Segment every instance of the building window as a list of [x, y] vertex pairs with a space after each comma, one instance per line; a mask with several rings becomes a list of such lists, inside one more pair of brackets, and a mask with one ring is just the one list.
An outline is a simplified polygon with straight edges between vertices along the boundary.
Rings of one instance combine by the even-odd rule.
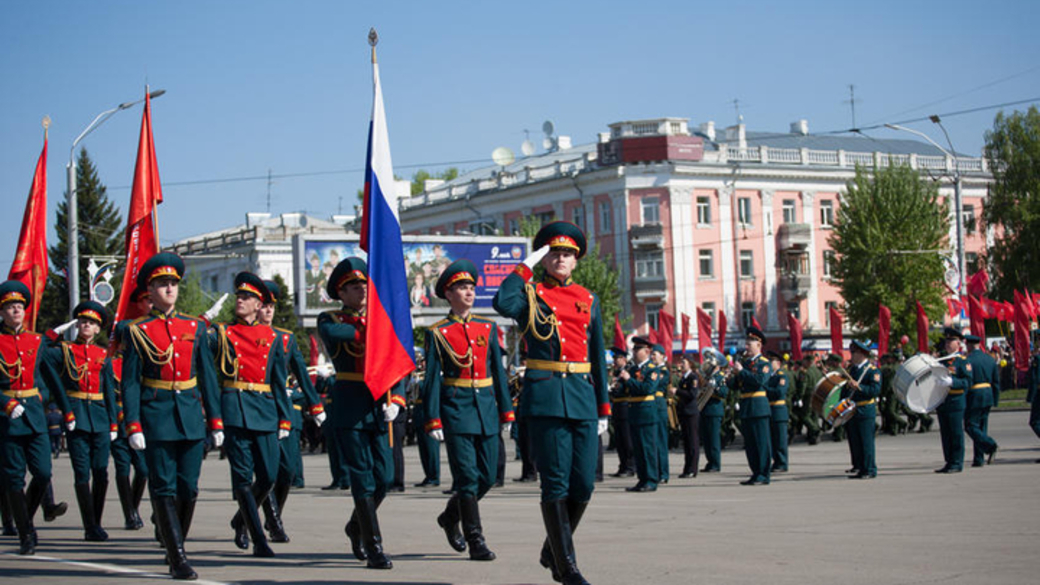
[[584, 206], [583, 205], [572, 208], [570, 214], [570, 221], [583, 231], [586, 231], [584, 225]]
[[786, 199], [782, 201], [783, 223], [796, 223], [796, 203], [794, 199]]
[[654, 225], [660, 223], [659, 201], [658, 197], [645, 197], [641, 200], [642, 218], [643, 225]]
[[751, 216], [751, 197], [740, 197], [738, 200], [738, 222], [744, 226], [748, 226], [752, 225]]
[[835, 254], [833, 250], [825, 250], [823, 253], [823, 277], [831, 277], [833, 273], [833, 266], [835, 259]]
[[474, 221], [470, 222], [469, 227], [470, 232], [476, 235], [495, 235], [496, 225], [493, 219], [479, 219]]
[[600, 228], [601, 233], [610, 233], [613, 229], [612, 206], [609, 201], [604, 201], [599, 204], [600, 219], [601, 229]]
[[710, 199], [705, 196], [697, 197], [697, 217], [698, 225], [703, 226], [709, 226], [711, 223], [711, 206]]
[[537, 213], [533, 215], [539, 222], [541, 226], [543, 226], [555, 220], [555, 212], [551, 211], [546, 211], [548, 212]]
[[709, 249], [701, 249], [699, 252], [699, 276], [702, 278], [714, 278], [713, 254], [713, 250]]
[[739, 256], [740, 278], [754, 278], [753, 256], [753, 252], [749, 250], [741, 250]]
[[[828, 301], [824, 303], [825, 315], [825, 326], [830, 327], [830, 316], [832, 308], [837, 310], [837, 303], [834, 301]], [[839, 351], [843, 348], [832, 348], [832, 351], [835, 352]]]
[[822, 200], [820, 203], [820, 209], [821, 227], [828, 228], [833, 226], [834, 215], [833, 202], [832, 200]]
[[741, 315], [743, 327], [745, 329], [752, 326], [755, 315], [754, 302], [743, 302], [741, 305]]
[[979, 258], [977, 253], [973, 252], [965, 252], [965, 271], [972, 274], [976, 272], [980, 269], [979, 262]]
[[717, 326], [716, 320], [716, 306], [714, 302], [704, 302], [701, 306], [702, 310], [710, 317], [713, 329]]
[[793, 315], [796, 320], [801, 320], [800, 308], [801, 304], [798, 302], [788, 302], [787, 305], [787, 312]]
[[643, 252], [635, 254], [636, 279], [659, 279], [664, 278], [664, 258], [662, 250], [654, 252]]
[[659, 321], [658, 319], [660, 310], [662, 309], [663, 305], [659, 303], [648, 303], [646, 306], [646, 320], [648, 325], [651, 329], [656, 331], [659, 326]]
[[219, 275], [215, 274], [210, 277], [209, 286], [210, 284], [209, 290], [213, 292], [220, 290], [219, 285]]
[[974, 205], [968, 204], [962, 204], [962, 219], [966, 235], [972, 235], [976, 233], [976, 220], [974, 210]]
[[515, 236], [520, 235], [519, 230], [519, 222], [517, 218], [513, 218], [509, 220], [508, 219], [509, 234]]

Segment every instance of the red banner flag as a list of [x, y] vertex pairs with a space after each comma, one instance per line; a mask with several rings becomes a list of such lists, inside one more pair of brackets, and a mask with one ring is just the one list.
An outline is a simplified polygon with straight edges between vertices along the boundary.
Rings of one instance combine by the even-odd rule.
[[829, 308], [831, 348], [832, 353], [843, 355], [843, 320], [838, 310], [833, 306]]
[[790, 336], [791, 348], [791, 353], [793, 360], [799, 361], [803, 358], [802, 349], [802, 327], [800, 322], [792, 313], [788, 312], [787, 317]]
[[710, 314], [698, 307], [696, 312], [698, 325], [698, 350], [702, 352], [705, 348], [712, 347], [712, 320]]
[[666, 353], [666, 361], [671, 362], [673, 351], [673, 340], [675, 328], [675, 321], [674, 316], [661, 309], [659, 312], [658, 321], [658, 335], [660, 344], [663, 345]]
[[627, 347], [626, 338], [620, 323], [619, 316], [615, 313], [615, 320], [614, 333], [612, 347], [619, 349], [626, 353], [627, 353]]
[[47, 210], [46, 197], [47, 192], [46, 173], [48, 142], [45, 131], [44, 145], [36, 166], [33, 179], [25, 209], [17, 247], [16, 255], [8, 276], [8, 280], [18, 280], [27, 286], [32, 296], [31, 303], [24, 308], [26, 312], [24, 326], [30, 330], [35, 330], [38, 313], [46, 282], [48, 267], [46, 236], [46, 214]]
[[891, 329], [891, 310], [883, 304], [879, 306], [879, 320], [878, 349], [878, 353], [879, 357], [888, 353], [889, 344]]
[[146, 91], [146, 96], [130, 202], [125, 233], [125, 261], [122, 286], [115, 318], [113, 324], [121, 320], [139, 317], [136, 313], [136, 307], [131, 301], [132, 295], [136, 287], [138, 273], [145, 262], [159, 251], [156, 206], [162, 202], [163, 198], [155, 151], [151, 120], [150, 99]]
[[687, 350], [687, 346], [690, 335], [690, 317], [684, 313], [681, 316], [681, 354], [685, 354]]
[[985, 317], [985, 310], [982, 304], [976, 296], [968, 295], [968, 313], [969, 317], [971, 334], [984, 338], [985, 336], [985, 327], [984, 323]]
[[755, 316], [752, 315], [751, 320], [751, 325], [760, 330], [762, 330], [761, 326], [755, 317]]
[[989, 277], [985, 269], [985, 267], [971, 276], [968, 281], [967, 286], [968, 293], [973, 296], [980, 297], [984, 296], [986, 294], [989, 282]]
[[916, 321], [917, 325], [918, 347], [918, 353], [928, 353], [929, 349], [929, 338], [928, 336], [929, 322], [928, 318], [922, 306], [919, 302], [915, 301], [916, 305], [917, 315]]
[[725, 352], [725, 342], [727, 330], [727, 319], [724, 311], [719, 311], [718, 318], [718, 344], [717, 349], [720, 351]]
[[314, 334], [309, 334], [309, 347], [308, 366], [317, 366], [318, 364], [320, 353], [318, 342]]
[[1031, 320], [1027, 304], [1032, 302], [1016, 290], [1014, 294], [1013, 316], [1014, 320], [1014, 350], [1016, 369], [1020, 371], [1028, 371], [1030, 364], [1030, 336]]
[[659, 339], [657, 331], [651, 328], [648, 331], [646, 338], [651, 344], [655, 344], [659, 343]]
[[957, 318], [961, 311], [965, 309], [964, 302], [963, 304], [960, 300], [953, 297], [949, 297], [946, 299], [948, 310], [948, 316], [952, 319]]

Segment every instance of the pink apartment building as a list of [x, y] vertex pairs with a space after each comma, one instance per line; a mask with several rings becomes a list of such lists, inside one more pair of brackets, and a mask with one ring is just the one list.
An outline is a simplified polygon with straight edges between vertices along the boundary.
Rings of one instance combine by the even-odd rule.
[[810, 134], [806, 120], [795, 122], [788, 133], [747, 132], [743, 124], [717, 131], [712, 121], [691, 132], [684, 117], [610, 123], [610, 132], [600, 134], [597, 142], [520, 159], [505, 167], [494, 166], [468, 172], [449, 182], [429, 181], [424, 192], [403, 201], [400, 218], [406, 234], [515, 234], [521, 217], [534, 216], [544, 222], [554, 218], [570, 220], [585, 229], [592, 242], [619, 267], [626, 330], [656, 328], [660, 309], [675, 315], [690, 314], [692, 330], [688, 349], [697, 349], [696, 307], [712, 315], [717, 330], [717, 313], [724, 310], [728, 322], [727, 345], [741, 342], [744, 326], [754, 317], [762, 325], [773, 349], [789, 350], [786, 314], [791, 311], [802, 323], [806, 348], [830, 350], [827, 307], [843, 303], [829, 276], [830, 247], [827, 240], [847, 181], [853, 177], [856, 165], [907, 164], [940, 183], [940, 192], [951, 204], [951, 242], [956, 242], [952, 208], [954, 164], [961, 175], [967, 267], [973, 266], [991, 234], [979, 232], [979, 218], [991, 176], [983, 158], [957, 157], [956, 161], [926, 142]]

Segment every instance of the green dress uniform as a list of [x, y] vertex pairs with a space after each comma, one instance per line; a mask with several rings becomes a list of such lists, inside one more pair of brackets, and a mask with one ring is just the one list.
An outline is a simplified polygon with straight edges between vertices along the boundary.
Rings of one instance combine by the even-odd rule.
[[[547, 275], [541, 282], [531, 283], [533, 271], [521, 263], [502, 283], [492, 302], [496, 312], [518, 323], [528, 350], [519, 417], [526, 420], [533, 437], [534, 452], [541, 481], [541, 508], [548, 535], [547, 546], [543, 545], [541, 561], [565, 582], [585, 583], [576, 565], [572, 535], [591, 497], [599, 453], [598, 418], [610, 416], [610, 408], [603, 328], [599, 300], [592, 292], [568, 279], [562, 282]], [[540, 230], [533, 243], [536, 251], [544, 247], [572, 249], [580, 259], [586, 248], [586, 238], [579, 228], [567, 222], [551, 222]]]
[[[743, 369], [736, 374], [739, 403], [738, 415], [741, 423], [741, 430], [744, 437], [746, 456], [752, 476], [743, 484], [749, 485], [770, 483], [770, 462], [771, 452], [770, 427], [771, 409], [767, 395], [766, 386], [772, 374], [772, 368], [768, 359], [760, 354], [744, 358], [742, 362]], [[764, 340], [764, 335], [750, 327], [748, 336], [754, 335]]]
[[[458, 550], [457, 525], [461, 519], [463, 534], [472, 559], [490, 560], [496, 557], [486, 546], [482, 532], [478, 503], [496, 481], [499, 450], [500, 425], [515, 420], [498, 340], [498, 327], [489, 319], [470, 315], [466, 319], [452, 313], [426, 330], [426, 373], [421, 393], [425, 414], [425, 432], [442, 428], [455, 491], [437, 522], [445, 530], [451, 545]], [[437, 282], [436, 291], [438, 297], [444, 298], [444, 289], [458, 282], [475, 282], [477, 276], [472, 261], [458, 260], [448, 267]]]
[[[852, 418], [845, 423], [852, 464], [857, 473], [849, 478], [866, 479], [876, 477], [877, 471], [875, 451], [876, 411], [876, 399], [880, 395], [882, 379], [881, 371], [866, 359], [862, 364], [850, 366], [849, 371], [850, 376], [859, 383], [859, 390], [853, 391], [846, 385], [842, 391], [842, 397], [851, 399], [856, 405]], [[863, 350], [869, 354], [869, 349]]]
[[[342, 444], [342, 437], [332, 424], [324, 424], [321, 429], [332, 480], [330, 484], [322, 488], [323, 490], [342, 489], [349, 489], [350, 485], [349, 471], [347, 467]], [[335, 376], [328, 376], [319, 380], [317, 387], [320, 391], [326, 414], [330, 419], [334, 418], [331, 390], [335, 382]]]
[[[110, 434], [117, 431], [116, 400], [108, 377], [102, 375], [107, 356], [106, 349], [93, 343], [57, 341], [47, 351], [47, 358], [51, 364], [50, 370], [56, 374], [53, 386], [56, 400], [63, 411], [66, 424], [75, 421], [75, 429], [67, 433], [67, 442], [74, 473], [74, 484], [86, 541], [105, 541], [109, 536], [100, 525], [108, 486], [108, 467], [110, 452]], [[78, 305], [72, 314], [79, 319], [91, 319], [103, 327], [108, 318], [104, 306], [92, 301], [87, 301]]]
[[882, 387], [880, 401], [882, 420], [882, 428], [885, 433], [895, 435], [905, 432], [908, 423], [901, 415], [902, 405], [896, 397], [893, 385], [897, 367], [891, 364], [887, 364], [880, 367], [882, 375]]
[[[328, 419], [325, 424], [339, 434], [349, 474], [351, 494], [355, 505], [353, 514], [344, 529], [350, 539], [353, 553], [358, 560], [367, 560], [369, 568], [390, 568], [393, 564], [384, 553], [376, 512], [394, 478], [394, 467], [389, 435], [390, 424], [384, 420], [384, 407], [392, 401], [403, 409], [406, 405], [403, 380], [394, 386], [386, 396], [375, 399], [364, 381], [366, 316], [362, 313], [345, 307], [341, 310], [322, 312], [317, 319], [318, 332], [336, 370], [335, 383], [329, 391], [331, 402]], [[337, 298], [339, 289], [352, 281], [367, 282], [367, 267], [362, 259], [351, 257], [343, 260], [334, 270], [327, 285], [329, 297]]]
[[946, 399], [937, 408], [944, 459], [944, 466], [936, 471], [942, 473], [954, 473], [959, 472], [963, 469], [964, 449], [964, 415], [966, 406], [965, 393], [971, 386], [973, 382], [972, 365], [963, 355], [958, 354], [948, 363], [947, 367], [952, 379], [952, 384]]
[[988, 435], [988, 419], [991, 408], [996, 405], [996, 399], [1000, 391], [1000, 382], [996, 360], [985, 352], [977, 348], [967, 354], [967, 360], [971, 367], [972, 383], [966, 394], [965, 432], [973, 439], [973, 467], [979, 467], [984, 465], [987, 457], [995, 453], [998, 447], [996, 441]]
[[[124, 516], [124, 528], [128, 530], [138, 530], [144, 526], [138, 510], [147, 484], [148, 468], [143, 454], [130, 448], [127, 437], [121, 385], [123, 360], [121, 352], [110, 353], [102, 373], [108, 380], [108, 385], [112, 388], [116, 408], [117, 438], [111, 442], [111, 457], [114, 464], [117, 490]], [[121, 337], [130, 321], [125, 321], [118, 325], [116, 335]], [[135, 474], [131, 480], [131, 469]]]
[[717, 472], [721, 470], [722, 421], [725, 409], [725, 400], [729, 392], [725, 375], [719, 370], [717, 370], [708, 377], [707, 387], [701, 391], [712, 392], [712, 396], [706, 403], [700, 413], [699, 429], [701, 445], [707, 462], [702, 472]]
[[440, 442], [433, 438], [427, 433], [423, 431], [427, 422], [424, 403], [421, 393], [421, 388], [425, 381], [425, 372], [417, 372], [413, 381], [415, 388], [412, 411], [414, 428], [417, 429], [415, 440], [418, 448], [420, 461], [424, 474], [424, 479], [414, 487], [440, 486]]
[[[207, 430], [223, 431], [220, 394], [204, 320], [171, 310], [168, 314], [154, 308], [149, 314], [133, 321], [127, 328], [123, 362], [123, 405], [128, 441], [134, 445], [134, 435], [141, 434], [145, 440], [145, 456], [149, 471], [150, 494], [160, 536], [165, 546], [172, 576], [176, 579], [193, 579], [198, 577], [187, 562], [183, 546], [193, 518]], [[159, 253], [146, 261], [138, 275], [138, 286], [145, 289], [152, 280], [162, 278], [181, 278], [184, 272], [183, 260], [171, 253]]]
[[648, 360], [640, 364], [629, 364], [628, 369], [630, 377], [623, 384], [624, 395], [614, 400], [626, 404], [629, 409], [628, 415], [633, 444], [633, 450], [638, 481], [636, 486], [627, 489], [634, 492], [655, 491], [661, 480], [659, 448], [660, 433], [658, 428], [659, 418], [656, 396], [660, 375], [657, 367]]
[[788, 471], [788, 425], [790, 420], [788, 402], [788, 397], [793, 385], [789, 371], [781, 367], [773, 373], [766, 385], [767, 398], [770, 406], [770, 415], [771, 471]]
[[[51, 397], [48, 381], [52, 376], [44, 356], [43, 336], [25, 329], [14, 330], [0, 323], [0, 408], [5, 416], [0, 417], [1, 454], [0, 462], [3, 466], [4, 488], [19, 537], [21, 555], [34, 555], [37, 539], [32, 518], [43, 499], [51, 478], [51, 457], [45, 408]], [[7, 281], [0, 285], [0, 306], [13, 302], [21, 302], [28, 308], [33, 300], [27, 286], [18, 281]], [[28, 469], [32, 479], [26, 492], [25, 474]], [[22, 410], [21, 414], [12, 418], [19, 406]]]
[[657, 442], [658, 470], [661, 483], [667, 483], [670, 477], [669, 457], [670, 451], [669, 397], [668, 392], [670, 384], [670, 374], [667, 364], [655, 365], [657, 376], [657, 388], [654, 393], [657, 416]]

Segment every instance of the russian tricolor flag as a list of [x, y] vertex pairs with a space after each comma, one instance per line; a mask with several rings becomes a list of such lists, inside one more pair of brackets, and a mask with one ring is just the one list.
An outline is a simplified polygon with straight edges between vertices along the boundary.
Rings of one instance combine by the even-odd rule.
[[376, 400], [380, 399], [391, 387], [415, 369], [413, 332], [396, 193], [378, 68], [373, 47], [374, 101], [368, 141], [360, 246], [367, 252], [369, 275], [367, 287], [367, 314], [365, 366], [365, 382]]

